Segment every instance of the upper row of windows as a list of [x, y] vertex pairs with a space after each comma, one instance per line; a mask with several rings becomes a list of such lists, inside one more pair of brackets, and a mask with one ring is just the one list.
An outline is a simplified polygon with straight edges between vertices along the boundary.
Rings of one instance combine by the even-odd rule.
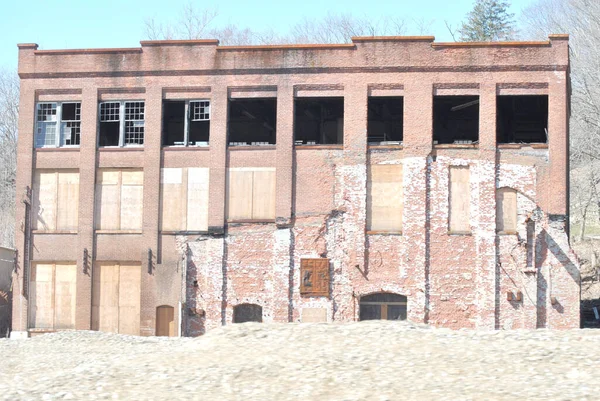
[[[548, 95], [533, 95], [529, 96], [497, 96], [497, 143], [545, 143], [547, 139], [548, 111]], [[324, 98], [299, 98], [294, 100], [294, 144], [299, 145], [343, 144], [344, 99], [340, 97]], [[276, 98], [262, 99], [229, 99], [227, 133], [229, 146], [258, 145], [271, 145], [276, 143]], [[476, 144], [479, 139], [479, 96], [435, 96], [433, 102], [433, 144]], [[211, 106], [209, 100], [174, 101], [164, 100], [163, 105], [162, 128], [162, 146], [209, 146]], [[141, 101], [113, 101], [99, 103], [98, 134], [98, 146], [139, 146], [144, 144], [145, 118], [145, 103]], [[36, 147], [79, 146], [81, 139], [81, 102], [38, 102], [36, 117]], [[403, 126], [404, 102], [402, 97], [369, 97], [368, 102], [368, 143], [373, 144], [400, 144], [403, 140]]]

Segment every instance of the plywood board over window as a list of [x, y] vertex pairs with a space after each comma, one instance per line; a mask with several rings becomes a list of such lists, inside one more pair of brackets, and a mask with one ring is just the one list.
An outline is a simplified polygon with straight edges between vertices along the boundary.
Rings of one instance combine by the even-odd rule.
[[77, 170], [36, 170], [34, 176], [33, 197], [34, 229], [46, 231], [77, 231], [78, 225], [79, 189], [79, 174]]
[[162, 168], [161, 173], [161, 231], [206, 231], [208, 227], [208, 200], [209, 168]]
[[46, 329], [50, 330], [67, 329], [75, 329], [76, 295], [76, 263], [71, 263], [34, 263], [31, 270], [31, 282], [29, 327], [33, 329]]
[[505, 234], [513, 234], [517, 232], [517, 191], [514, 189], [505, 187], [497, 190], [497, 194], [496, 205], [497, 209], [496, 218], [497, 232]]
[[133, 263], [109, 262], [97, 262], [94, 264], [93, 279], [92, 310], [92, 329], [100, 331], [134, 335], [140, 335], [141, 283], [141, 265]]
[[117, 230], [138, 231], [142, 230], [143, 197], [143, 171], [139, 170], [124, 170], [104, 169], [98, 171], [96, 183], [96, 204], [95, 208], [96, 216], [96, 229], [101, 230]]
[[268, 221], [275, 219], [275, 168], [232, 168], [228, 170], [227, 193], [227, 221], [253, 220]]
[[470, 221], [470, 171], [468, 166], [451, 166], [449, 170], [449, 232], [452, 234], [467, 234], [471, 232]]
[[367, 231], [392, 232], [400, 233], [402, 229], [403, 199], [403, 181], [402, 176], [403, 172], [402, 165], [373, 165], [369, 167], [367, 185]]

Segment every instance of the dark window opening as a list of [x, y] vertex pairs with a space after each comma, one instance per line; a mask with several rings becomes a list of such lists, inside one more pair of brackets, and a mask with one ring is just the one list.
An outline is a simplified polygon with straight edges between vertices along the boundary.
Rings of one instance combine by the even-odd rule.
[[343, 134], [344, 98], [300, 98], [295, 100], [294, 139], [296, 145], [301, 145], [306, 144], [310, 145], [327, 144], [343, 144]]
[[119, 146], [120, 126], [120, 102], [108, 102], [100, 104], [99, 145], [100, 146]]
[[185, 145], [184, 139], [185, 123], [185, 101], [165, 101], [163, 105], [163, 146]]
[[242, 304], [234, 307], [233, 314], [233, 323], [258, 322], [262, 322], [262, 307], [258, 305], [254, 304]]
[[229, 99], [228, 141], [230, 146], [259, 145], [267, 145], [276, 143], [276, 98], [268, 99]]
[[206, 101], [165, 101], [163, 108], [163, 146], [208, 146], [210, 125], [210, 103], [207, 99]]
[[479, 96], [435, 96], [433, 103], [433, 125], [434, 129], [433, 136], [434, 144], [469, 144], [478, 142], [479, 128]]
[[401, 295], [390, 293], [375, 293], [360, 298], [359, 313], [359, 320], [407, 320], [407, 297]]
[[368, 142], [371, 144], [399, 144], [403, 139], [403, 97], [374, 97], [368, 99]]
[[497, 143], [547, 143], [548, 107], [548, 96], [544, 95], [530, 96], [497, 96]]

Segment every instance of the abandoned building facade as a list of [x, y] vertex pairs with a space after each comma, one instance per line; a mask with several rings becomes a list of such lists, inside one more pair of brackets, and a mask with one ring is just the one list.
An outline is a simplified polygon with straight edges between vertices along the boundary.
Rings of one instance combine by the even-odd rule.
[[67, 329], [89, 329], [139, 335], [198, 335], [218, 326], [238, 322], [327, 322], [377, 319], [418, 321], [444, 327], [494, 329], [579, 327], [579, 269], [568, 242], [568, 166], [569, 64], [567, 35], [553, 35], [545, 42], [487, 43], [435, 43], [433, 37], [365, 37], [341, 45], [221, 46], [214, 40], [141, 42], [141, 48], [74, 50], [38, 50], [37, 44], [19, 44], [19, 71], [21, 82], [17, 188], [17, 264], [14, 275], [12, 330], [20, 335]]

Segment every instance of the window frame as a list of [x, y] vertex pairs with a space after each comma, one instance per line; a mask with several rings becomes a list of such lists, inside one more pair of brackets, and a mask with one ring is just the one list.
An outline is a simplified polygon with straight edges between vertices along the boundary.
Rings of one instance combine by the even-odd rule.
[[[68, 101], [40, 101], [35, 103], [35, 123], [34, 148], [38, 149], [45, 148], [79, 148], [81, 141], [81, 100], [70, 100]], [[39, 134], [39, 130], [41, 127], [40, 123], [45, 123], [45, 121], [38, 121], [38, 115], [41, 105], [48, 105], [46, 104], [56, 105], [56, 118], [54, 122], [55, 126], [55, 136], [53, 145], [39, 145], [38, 138]], [[64, 133], [63, 124], [68, 122], [72, 123], [75, 122], [79, 122], [79, 144], [74, 145], [70, 144], [63, 144]], [[64, 104], [79, 104], [79, 120], [62, 120], [62, 109]]]
[[[98, 102], [97, 134], [97, 146], [100, 148], [106, 148], [143, 147], [145, 143], [145, 133], [146, 122], [145, 118], [146, 114], [146, 102], [142, 99], [128, 99], [126, 100], [107, 100]], [[103, 122], [101, 119], [101, 109], [103, 104], [109, 104], [112, 103], [119, 103], [119, 136], [118, 145], [100, 145], [100, 127]], [[142, 143], [131, 143], [129, 144], [125, 143], [126, 127], [126, 122], [130, 121], [133, 122], [139, 121], [143, 121], [144, 134]], [[144, 108], [143, 115], [143, 120], [126, 120], [126, 107], [127, 103], [142, 103]]]
[[[161, 122], [161, 145], [163, 148], [182, 147], [206, 147], [210, 146], [210, 127], [209, 130], [209, 139], [206, 145], [190, 145], [189, 139], [190, 123], [194, 121], [208, 121], [210, 125], [212, 110], [211, 99], [205, 98], [207, 99], [163, 99], [163, 106], [165, 102], [184, 102], [184, 133], [183, 144], [179, 145], [176, 144], [172, 145], [162, 145], [165, 133], [163, 130], [164, 124], [164, 110]], [[208, 103], [208, 119], [192, 119], [191, 113], [192, 115], [191, 103], [201, 103], [204, 102]]]

